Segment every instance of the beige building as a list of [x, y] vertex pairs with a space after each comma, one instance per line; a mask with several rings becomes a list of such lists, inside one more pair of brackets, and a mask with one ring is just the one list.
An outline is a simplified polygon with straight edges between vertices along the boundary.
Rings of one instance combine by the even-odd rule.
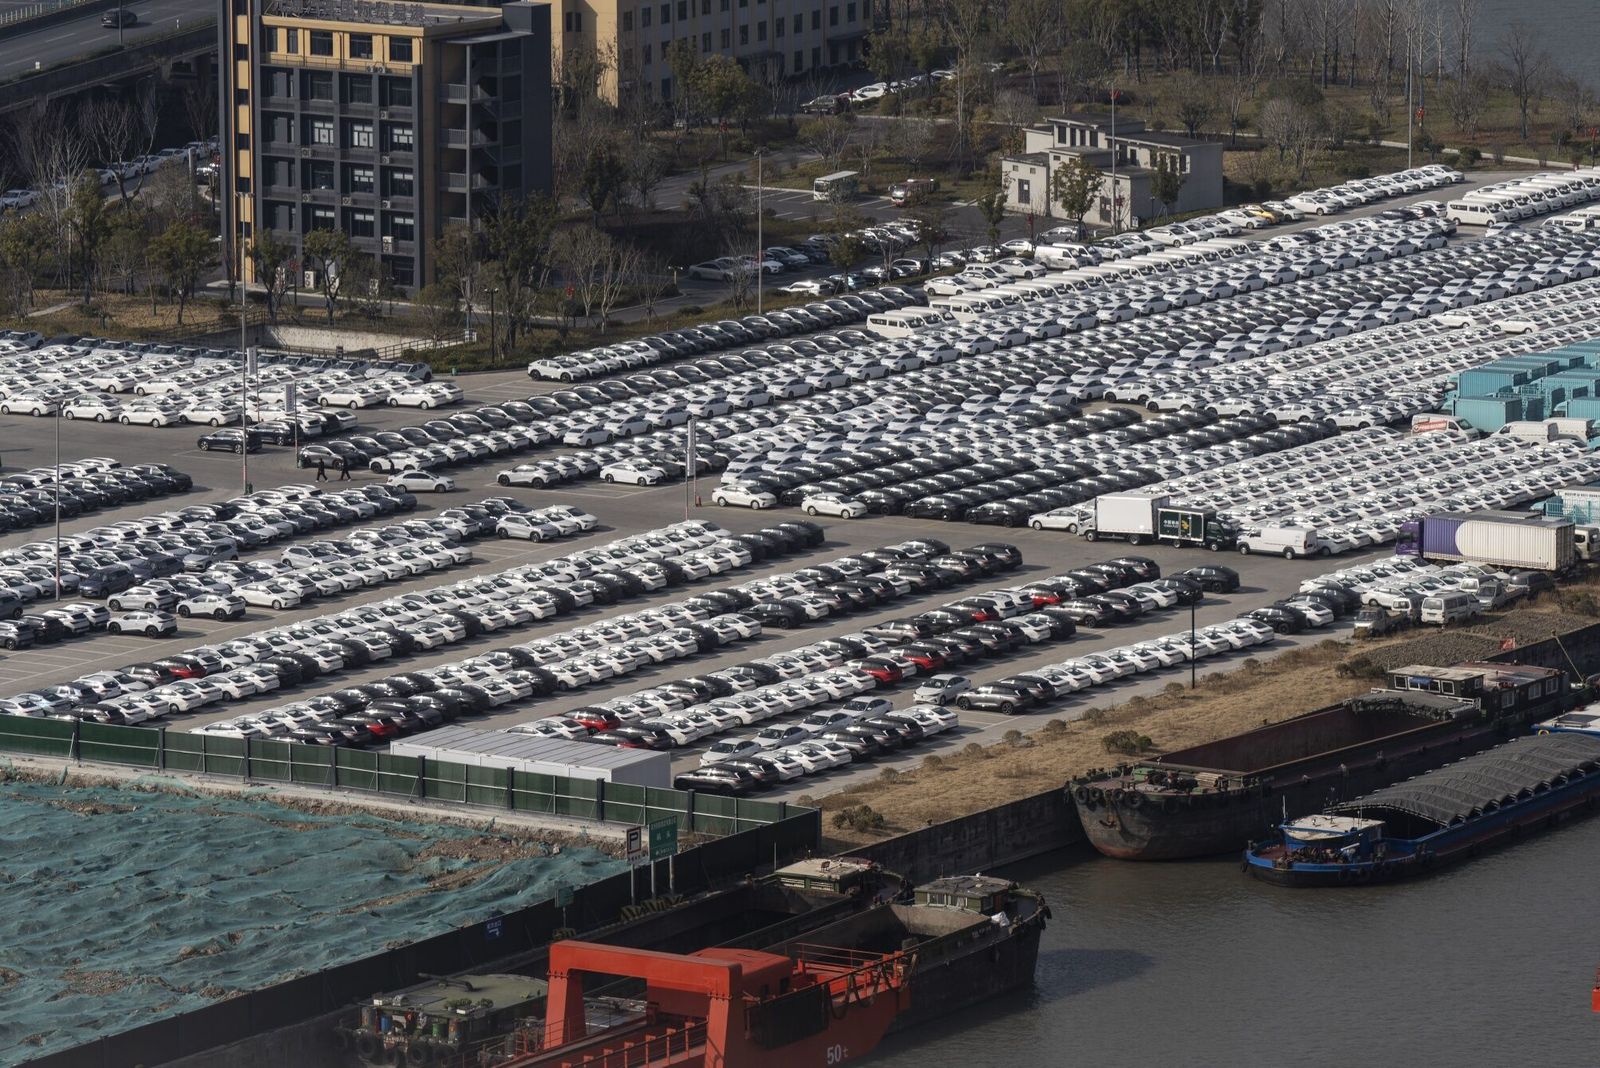
[[[265, 231], [293, 250], [302, 288], [319, 284], [304, 252], [306, 236], [317, 230], [342, 230], [400, 290], [410, 291], [434, 279], [431, 244], [451, 223], [468, 223], [506, 198], [550, 187], [551, 109], [547, 3], [514, 2], [496, 6], [379, 0], [229, 0], [228, 16], [218, 25], [223, 63], [221, 85], [224, 190], [221, 204], [230, 255]], [[246, 260], [245, 279], [257, 282]]]
[[554, 0], [550, 6], [554, 79], [559, 83], [566, 68], [596, 59], [602, 68], [600, 95], [613, 103], [632, 91], [666, 102], [673, 97], [672, 73], [667, 58], [675, 40], [685, 40], [696, 55], [726, 54], [735, 57], [752, 76], [777, 78], [803, 75], [816, 70], [859, 64], [863, 59], [862, 42], [873, 26], [873, 0], [587, 0]]
[[[1024, 153], [1001, 160], [1008, 208], [1046, 218], [1063, 216], [1050, 194], [1052, 174], [1075, 157], [1084, 159], [1103, 174], [1101, 193], [1084, 220], [1087, 225], [1131, 229], [1154, 217], [1160, 211], [1175, 214], [1214, 209], [1223, 206], [1222, 145], [1171, 134], [1145, 131], [1142, 121], [1119, 116], [1113, 129], [1109, 114], [1076, 114], [1047, 119], [1044, 124], [1024, 131]], [[1183, 178], [1177, 203], [1161, 205], [1152, 196], [1152, 181], [1158, 169], [1176, 170]]]

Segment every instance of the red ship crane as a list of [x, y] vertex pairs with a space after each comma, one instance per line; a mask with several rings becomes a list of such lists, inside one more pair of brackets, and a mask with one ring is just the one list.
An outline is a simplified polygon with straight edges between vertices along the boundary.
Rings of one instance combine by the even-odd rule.
[[1600, 969], [1597, 969], [1595, 984], [1592, 991], [1591, 997], [1592, 1011], [1600, 1014]]
[[[898, 1014], [908, 1007], [912, 957], [899, 953], [875, 955], [805, 948], [800, 959], [752, 950], [713, 948], [686, 955], [566, 940], [550, 948], [547, 1012], [542, 1043], [502, 1064], [524, 1068], [782, 1068], [847, 1062], [871, 1052]], [[590, 1034], [584, 998], [584, 975], [644, 979], [649, 1011], [637, 1019]]]

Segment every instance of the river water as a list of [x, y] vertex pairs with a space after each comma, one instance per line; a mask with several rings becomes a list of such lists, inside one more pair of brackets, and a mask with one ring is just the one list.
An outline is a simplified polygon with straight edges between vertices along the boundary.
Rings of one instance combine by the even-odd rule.
[[1593, 915], [1600, 898], [1600, 819], [1590, 819], [1489, 854], [1426, 879], [1379, 887], [1293, 890], [1268, 886], [1242, 873], [1236, 858], [1148, 865], [1108, 860], [1083, 848], [1004, 872], [1047, 896], [1056, 917], [1043, 936], [1036, 987], [1011, 1001], [976, 1008], [929, 1032], [894, 1037], [871, 1062], [884, 1068], [1019, 1068], [1090, 1063], [1188, 1068], [1271, 1065], [1341, 1068], [1364, 1064], [1433, 1068], [1506, 1068], [1523, 1064], [1592, 1065], [1600, 1062], [1600, 1016], [1590, 1012], [1590, 990], [1600, 958], [1600, 928]]

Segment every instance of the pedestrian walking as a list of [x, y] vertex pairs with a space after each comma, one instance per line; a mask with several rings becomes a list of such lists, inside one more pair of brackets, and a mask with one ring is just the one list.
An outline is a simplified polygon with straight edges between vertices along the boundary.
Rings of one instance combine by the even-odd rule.
[[326, 461], [319, 458], [317, 462], [317, 470], [316, 481], [328, 481], [328, 477], [326, 471]]
[[341, 458], [339, 461], [340, 481], [347, 481], [352, 480], [349, 468], [349, 463], [347, 459]]

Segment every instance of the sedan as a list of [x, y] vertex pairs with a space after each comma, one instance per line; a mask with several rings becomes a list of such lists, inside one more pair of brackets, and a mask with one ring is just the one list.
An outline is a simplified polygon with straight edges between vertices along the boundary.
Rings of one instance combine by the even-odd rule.
[[802, 498], [801, 506], [807, 514], [815, 516], [821, 514], [845, 518], [858, 518], [866, 515], [868, 511], [866, 505], [856, 498], [834, 493], [820, 493]]
[[177, 617], [171, 613], [163, 611], [131, 611], [112, 619], [106, 628], [112, 633], [139, 633], [149, 637], [176, 634], [178, 628]]
[[454, 479], [448, 476], [415, 469], [411, 469], [390, 476], [386, 481], [386, 485], [410, 491], [447, 492], [457, 488]]

